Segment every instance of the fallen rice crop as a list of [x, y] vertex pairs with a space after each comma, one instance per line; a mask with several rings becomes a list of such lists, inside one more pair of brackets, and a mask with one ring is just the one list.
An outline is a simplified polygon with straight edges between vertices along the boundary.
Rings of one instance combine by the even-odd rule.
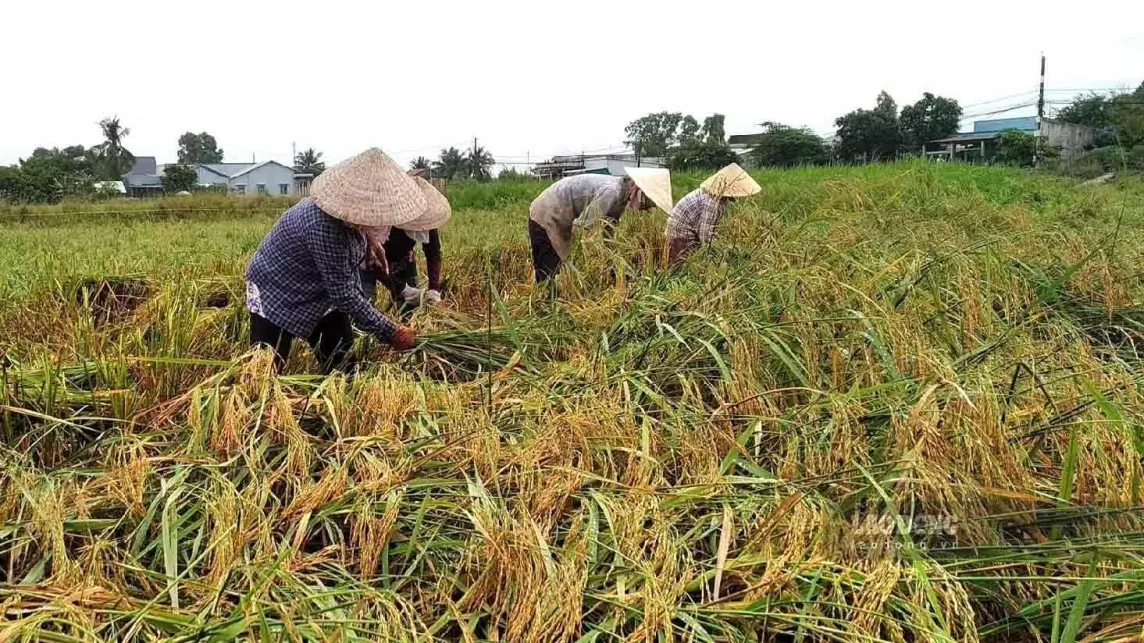
[[[677, 270], [660, 270], [663, 215], [628, 214], [615, 242], [583, 234], [554, 297], [530, 284], [524, 188], [469, 187], [443, 238], [450, 292], [442, 307], [416, 313], [421, 350], [401, 357], [366, 337], [355, 348], [369, 366], [350, 377], [318, 377], [309, 351], [299, 349], [278, 378], [266, 353], [246, 350], [241, 271], [282, 204], [216, 197], [199, 216], [147, 201], [114, 211], [0, 209], [0, 640], [933, 641], [1135, 641], [1144, 629], [1144, 441], [1140, 350], [1144, 347], [1144, 184], [1128, 179], [1097, 187], [999, 168], [901, 164], [759, 173], [764, 194], [729, 213], [715, 246]], [[677, 176], [677, 198], [703, 177]]]

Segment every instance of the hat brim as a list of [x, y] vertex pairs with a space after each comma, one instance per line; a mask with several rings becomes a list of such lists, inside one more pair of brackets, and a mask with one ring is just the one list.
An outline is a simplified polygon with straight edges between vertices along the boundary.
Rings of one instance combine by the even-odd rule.
[[445, 196], [430, 183], [419, 176], [412, 176], [413, 180], [418, 186], [426, 200], [426, 208], [422, 215], [418, 218], [400, 225], [401, 229], [409, 231], [428, 231], [438, 229], [446, 223], [451, 216], [451, 206]]
[[671, 183], [669, 170], [661, 168], [625, 167], [625, 171], [640, 190], [651, 199], [654, 204], [666, 213], [671, 213], [673, 206]]
[[422, 190], [397, 164], [379, 149], [372, 148], [338, 164], [319, 175], [312, 183], [310, 194], [319, 208], [331, 216], [352, 224], [371, 227], [398, 226], [422, 216], [427, 204]]
[[700, 187], [707, 193], [720, 198], [740, 198], [758, 194], [763, 188], [744, 170], [737, 163], [732, 163], [704, 181]]

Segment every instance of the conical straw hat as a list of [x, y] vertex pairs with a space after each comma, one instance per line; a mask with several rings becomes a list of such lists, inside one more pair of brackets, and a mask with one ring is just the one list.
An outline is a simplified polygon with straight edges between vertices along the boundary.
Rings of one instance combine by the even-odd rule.
[[334, 166], [321, 174], [312, 182], [311, 195], [319, 207], [328, 214], [345, 222], [365, 226], [397, 226], [417, 218], [426, 210], [426, 199], [420, 188], [400, 167], [379, 149], [371, 148]]
[[701, 188], [707, 193], [719, 198], [728, 197], [744, 197], [756, 194], [761, 191], [761, 186], [744, 170], [736, 162], [725, 167], [702, 183]]
[[427, 205], [422, 215], [416, 219], [397, 226], [407, 231], [429, 231], [437, 229], [444, 225], [449, 219], [451, 215], [451, 207], [446, 197], [430, 183], [419, 176], [412, 176], [413, 180], [421, 190], [425, 198]]
[[625, 171], [641, 191], [645, 194], [663, 211], [670, 214], [673, 208], [673, 201], [669, 170], [661, 168], [627, 167]]

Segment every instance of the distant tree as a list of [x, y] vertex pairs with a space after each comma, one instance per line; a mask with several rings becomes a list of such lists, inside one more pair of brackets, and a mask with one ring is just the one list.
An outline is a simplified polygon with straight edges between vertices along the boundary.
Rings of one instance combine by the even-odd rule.
[[861, 158], [867, 161], [891, 159], [895, 157], [901, 141], [901, 135], [896, 104], [890, 95], [884, 91], [879, 94], [876, 107], [872, 110], [858, 109], [836, 119], [839, 156], [851, 161]]
[[905, 144], [911, 149], [917, 151], [928, 141], [944, 138], [957, 132], [962, 114], [962, 110], [957, 101], [925, 92], [922, 99], [913, 104], [902, 108], [900, 118], [901, 134]]
[[1117, 140], [1120, 145], [1128, 149], [1144, 144], [1144, 82], [1134, 92], [1117, 95], [1111, 99], [1108, 111], [1111, 124], [1116, 130]]
[[497, 175], [496, 179], [499, 181], [512, 181], [525, 180], [533, 178], [532, 175], [519, 171], [512, 167], [506, 167]]
[[122, 126], [117, 116], [113, 116], [102, 119], [99, 124], [105, 141], [95, 148], [98, 161], [97, 175], [104, 180], [119, 180], [123, 174], [129, 172], [134, 163], [134, 155], [123, 146], [123, 139], [130, 134], [130, 130]]
[[432, 162], [427, 158], [423, 156], [420, 156], [410, 163], [410, 169], [415, 170], [430, 170], [432, 167]]
[[294, 161], [295, 163], [295, 170], [300, 173], [311, 174], [316, 177], [326, 170], [325, 163], [320, 160], [322, 156], [322, 152], [317, 152], [312, 148], [308, 148], [296, 154]]
[[484, 147], [478, 146], [466, 152], [465, 161], [465, 165], [471, 178], [478, 181], [488, 181], [492, 179], [492, 169], [495, 163], [494, 157]]
[[1003, 132], [1000, 138], [1000, 150], [996, 160], [1002, 163], [1023, 167], [1032, 166], [1035, 152], [1035, 139], [1030, 133], [1013, 130]]
[[624, 130], [627, 137], [625, 143], [633, 149], [638, 156], [645, 157], [661, 157], [666, 155], [671, 148], [678, 144], [679, 138], [678, 130], [683, 119], [682, 113], [659, 112], [647, 115], [631, 122]]
[[438, 160], [433, 163], [432, 171], [435, 176], [446, 179], [453, 180], [467, 177], [469, 174], [465, 156], [461, 151], [454, 147], [441, 150]]
[[1093, 93], [1086, 96], [1080, 94], [1076, 95], [1071, 103], [1057, 112], [1056, 117], [1065, 122], [1085, 125], [1096, 128], [1103, 128], [1111, 125], [1109, 114], [1110, 100], [1108, 96]]
[[191, 132], [187, 132], [179, 137], [178, 163], [183, 165], [205, 163], [223, 163], [223, 150], [218, 147], [216, 140], [213, 136], [205, 132], [197, 134]]
[[828, 149], [823, 139], [808, 129], [791, 127], [780, 123], [766, 122], [755, 146], [751, 149], [750, 154], [755, 163], [761, 166], [787, 167], [799, 165], [816, 165], [824, 163], [828, 160]]
[[691, 115], [687, 115], [681, 119], [676, 137], [676, 143], [682, 146], [699, 144], [701, 142], [700, 125], [698, 121]]
[[1144, 83], [1133, 92], [1105, 95], [1093, 93], [1086, 95], [1076, 95], [1071, 103], [1057, 112], [1057, 118], [1064, 121], [1094, 127], [1105, 131], [1098, 135], [1098, 146], [1118, 144], [1126, 148], [1131, 148], [1144, 142]]
[[714, 170], [739, 161], [738, 157], [727, 144], [701, 142], [697, 144], [683, 145], [673, 149], [668, 156], [668, 162], [670, 167], [677, 170], [696, 169]]
[[701, 134], [706, 144], [716, 146], [726, 145], [725, 126], [725, 116], [717, 113], [704, 119]]
[[195, 185], [197, 178], [197, 173], [195, 169], [187, 164], [180, 163], [165, 166], [161, 181], [165, 192], [172, 193], [183, 191], [190, 191]]

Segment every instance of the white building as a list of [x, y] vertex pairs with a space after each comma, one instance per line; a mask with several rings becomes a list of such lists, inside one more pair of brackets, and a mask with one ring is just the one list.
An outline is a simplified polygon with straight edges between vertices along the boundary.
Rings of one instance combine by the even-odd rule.
[[[296, 172], [294, 168], [274, 161], [266, 161], [259, 163], [231, 163], [191, 164], [197, 175], [196, 183], [199, 187], [223, 189], [232, 194], [251, 195], [265, 194], [272, 195], [306, 195], [313, 178], [311, 174]], [[162, 188], [162, 176], [167, 165], [156, 164], [154, 157], [137, 157], [134, 169], [123, 177], [127, 192], [135, 196], [160, 192]]]

